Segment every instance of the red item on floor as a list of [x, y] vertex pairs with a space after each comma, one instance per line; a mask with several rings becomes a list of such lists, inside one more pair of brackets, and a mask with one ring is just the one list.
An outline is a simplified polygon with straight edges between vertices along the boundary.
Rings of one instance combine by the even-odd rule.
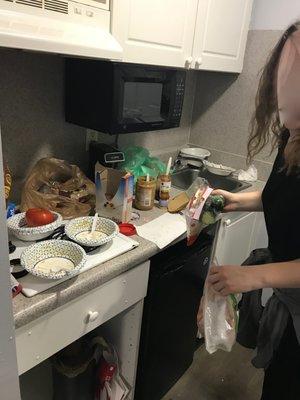
[[106, 383], [111, 382], [117, 370], [117, 366], [113, 363], [110, 363], [106, 361], [104, 357], [101, 357], [99, 367], [97, 375], [97, 380], [95, 398], [97, 400], [112, 400], [110, 396], [109, 384], [108, 386]]

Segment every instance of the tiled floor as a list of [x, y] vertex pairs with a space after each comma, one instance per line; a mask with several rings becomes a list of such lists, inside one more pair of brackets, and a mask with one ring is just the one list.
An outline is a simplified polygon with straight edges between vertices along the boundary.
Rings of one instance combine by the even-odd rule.
[[209, 355], [203, 346], [196, 352], [193, 364], [185, 374], [162, 400], [259, 400], [262, 386], [263, 372], [254, 368], [250, 362], [253, 352], [236, 344], [231, 353], [219, 351], [213, 355]]

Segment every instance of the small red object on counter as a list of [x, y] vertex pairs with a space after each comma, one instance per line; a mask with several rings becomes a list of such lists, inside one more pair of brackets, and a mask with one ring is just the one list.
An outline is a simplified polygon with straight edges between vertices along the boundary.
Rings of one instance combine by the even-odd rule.
[[19, 294], [22, 290], [22, 287], [20, 283], [15, 279], [13, 275], [11, 275], [11, 286], [12, 296], [13, 298]]
[[137, 233], [135, 226], [133, 224], [125, 223], [120, 223], [119, 226], [120, 233], [124, 234], [122, 235], [129, 236], [136, 235]]

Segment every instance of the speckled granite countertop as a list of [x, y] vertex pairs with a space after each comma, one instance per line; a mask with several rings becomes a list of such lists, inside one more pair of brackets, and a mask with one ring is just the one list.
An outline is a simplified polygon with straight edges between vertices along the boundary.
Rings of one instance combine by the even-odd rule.
[[[13, 308], [15, 323], [15, 327], [18, 328], [63, 305], [70, 301], [75, 299], [128, 270], [147, 260], [160, 251], [155, 244], [135, 235], [133, 239], [138, 241], [140, 245], [136, 248], [126, 253], [89, 270], [50, 289], [33, 297], [28, 298], [20, 294], [13, 299]], [[141, 225], [154, 219], [166, 212], [156, 206], [153, 210], [146, 212], [139, 211], [140, 219], [134, 223], [137, 225]], [[253, 183], [251, 187], [244, 191], [262, 190], [266, 182], [257, 181]], [[172, 195], [176, 195], [179, 191], [173, 188]]]
[[46, 291], [29, 298], [26, 297], [21, 293], [13, 299], [13, 310], [16, 329], [61, 306], [98, 287], [102, 284], [145, 261], [158, 252], [158, 248], [155, 244], [137, 236], [131, 237], [140, 243], [138, 247], [126, 253], [89, 270], [50, 289]]

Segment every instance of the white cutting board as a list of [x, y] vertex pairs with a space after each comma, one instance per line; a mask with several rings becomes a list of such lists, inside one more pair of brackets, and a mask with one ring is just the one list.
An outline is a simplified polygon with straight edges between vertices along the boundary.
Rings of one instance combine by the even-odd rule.
[[136, 227], [138, 235], [156, 244], [160, 249], [164, 248], [181, 236], [186, 233], [187, 230], [185, 217], [179, 214], [175, 214], [165, 213], [159, 217], [143, 225]]
[[[22, 286], [23, 287], [22, 292], [26, 297], [31, 297], [76, 276], [77, 275], [114, 258], [127, 252], [139, 246], [139, 243], [119, 233], [113, 240], [105, 245], [100, 247], [87, 255], [87, 260], [84, 266], [77, 274], [58, 280], [48, 280], [29, 274], [22, 278], [18, 279]], [[13, 240], [13, 244], [17, 247], [14, 253], [10, 254], [10, 259], [20, 258], [22, 251], [27, 247], [34, 243], [30, 242], [25, 242], [17, 240]]]

